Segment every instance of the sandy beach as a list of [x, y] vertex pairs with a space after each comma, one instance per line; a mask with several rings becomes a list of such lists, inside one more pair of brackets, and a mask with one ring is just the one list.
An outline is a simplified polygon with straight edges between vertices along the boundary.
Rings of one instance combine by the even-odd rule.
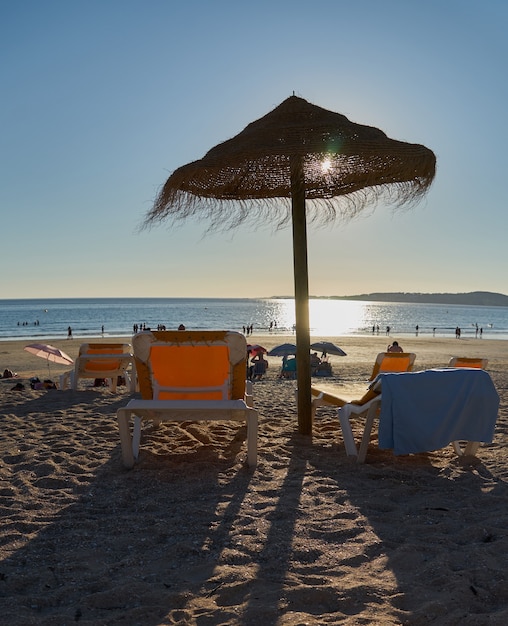
[[[488, 357], [488, 370], [501, 398], [494, 443], [481, 446], [476, 457], [458, 459], [451, 446], [432, 453], [396, 456], [372, 443], [364, 466], [346, 456], [334, 408], [319, 408], [311, 438], [298, 435], [294, 390], [297, 382], [278, 378], [280, 358], [271, 358], [267, 376], [254, 384], [255, 403], [260, 415], [258, 465], [253, 471], [246, 466], [245, 428], [237, 423], [189, 423], [144, 430], [139, 463], [130, 472], [122, 467], [115, 411], [133, 396], [124, 386], [115, 393], [83, 382], [79, 391], [31, 390], [29, 377], [57, 379], [69, 367], [50, 364], [22, 350], [26, 342], [0, 342], [0, 368], [16, 371], [18, 379], [0, 380], [1, 459], [0, 464], [0, 571], [1, 623], [14, 626], [80, 624], [86, 625], [293, 626], [333, 624], [454, 625], [505, 625], [508, 621], [508, 457], [506, 448], [508, 421], [508, 341], [439, 339], [426, 336], [401, 340], [404, 350], [416, 353], [415, 370], [445, 366], [452, 355]], [[376, 356], [394, 337], [328, 337], [347, 352], [347, 357], [331, 357], [334, 376], [314, 382], [346, 393], [365, 384]], [[295, 338], [255, 334], [247, 339], [268, 348]], [[50, 342], [75, 358], [81, 339]], [[11, 389], [18, 380], [26, 386], [22, 392]], [[354, 432], [359, 435], [363, 424], [354, 422]]]

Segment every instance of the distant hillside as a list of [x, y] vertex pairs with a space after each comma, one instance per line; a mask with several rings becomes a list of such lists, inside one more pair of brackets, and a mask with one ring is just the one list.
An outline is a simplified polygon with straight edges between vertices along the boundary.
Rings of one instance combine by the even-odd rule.
[[462, 293], [453, 294], [449, 293], [376, 293], [364, 294], [349, 296], [334, 296], [333, 299], [391, 302], [426, 303], [465, 305], [496, 306], [503, 306], [508, 307], [508, 296], [499, 293], [476, 291], [478, 292]]

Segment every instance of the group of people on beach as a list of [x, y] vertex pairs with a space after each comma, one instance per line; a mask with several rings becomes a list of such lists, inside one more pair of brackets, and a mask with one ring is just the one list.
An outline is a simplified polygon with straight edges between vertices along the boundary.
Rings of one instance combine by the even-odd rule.
[[[133, 326], [133, 333], [136, 334], [139, 332], [146, 331], [150, 331], [151, 329], [150, 327], [145, 324], [147, 323], [139, 324], [135, 323]], [[166, 331], [167, 329], [166, 325], [164, 324], [158, 324], [157, 327], [157, 331]], [[185, 325], [181, 324], [178, 326], [178, 330], [184, 330], [186, 329]]]
[[[483, 327], [480, 327], [476, 322], [475, 327], [475, 338], [482, 338], [483, 334]], [[455, 329], [455, 337], [460, 340], [462, 331], [458, 325]], [[379, 334], [380, 329], [379, 325], [372, 325], [372, 334]], [[415, 327], [415, 335], [418, 336], [420, 329], [418, 323]], [[389, 336], [392, 329], [389, 325], [386, 328], [386, 335]], [[432, 330], [433, 336], [435, 336], [437, 328], [433, 326]]]
[[[242, 330], [244, 335], [248, 336], [248, 335], [253, 333], [253, 323], [246, 325], [242, 325]], [[278, 329], [277, 321], [275, 320], [269, 323], [268, 331], [271, 333], [277, 331]]]

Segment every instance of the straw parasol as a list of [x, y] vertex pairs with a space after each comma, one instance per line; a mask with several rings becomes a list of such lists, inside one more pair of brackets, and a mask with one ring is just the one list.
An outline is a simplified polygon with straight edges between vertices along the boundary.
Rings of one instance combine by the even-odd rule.
[[433, 152], [424, 146], [389, 139], [380, 129], [354, 123], [344, 116], [324, 109], [293, 95], [265, 116], [253, 122], [233, 138], [214, 147], [201, 159], [178, 168], [169, 177], [145, 219], [146, 227], [168, 219], [174, 222], [195, 218], [207, 221], [211, 230], [226, 230], [251, 221], [258, 225], [262, 221], [281, 227], [292, 221], [298, 380], [298, 422], [300, 434], [311, 434], [310, 345], [308, 298], [307, 221], [321, 223], [333, 222], [336, 218], [347, 219], [384, 197], [397, 206], [417, 201], [426, 193], [434, 178], [436, 161]]

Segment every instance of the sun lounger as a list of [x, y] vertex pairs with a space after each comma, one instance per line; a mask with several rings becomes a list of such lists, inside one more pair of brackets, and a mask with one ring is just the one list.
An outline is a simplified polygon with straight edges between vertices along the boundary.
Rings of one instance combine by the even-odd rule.
[[[348, 403], [339, 408], [339, 417], [343, 433], [349, 432], [347, 424], [353, 414], [366, 414], [366, 420], [361, 445], [357, 457], [358, 462], [364, 462], [375, 418], [379, 413], [379, 447], [393, 449], [395, 454], [409, 454], [437, 450], [451, 443], [459, 456], [475, 454], [481, 442], [488, 443], [492, 442], [499, 404], [499, 396], [488, 373], [479, 369], [429, 369], [421, 372], [380, 375], [374, 388], [382, 392], [378, 397], [360, 407]], [[350, 444], [349, 448], [353, 456], [355, 451]], [[466, 442], [463, 448], [459, 442]]]
[[452, 367], [456, 368], [465, 367], [473, 368], [486, 369], [488, 365], [488, 359], [484, 358], [470, 357], [452, 357], [448, 363], [448, 367]]
[[60, 376], [60, 388], [65, 390], [68, 386], [77, 391], [79, 379], [109, 379], [112, 391], [116, 391], [118, 378], [124, 377], [132, 392], [136, 389], [136, 375], [133, 355], [130, 350], [132, 345], [126, 343], [85, 343], [80, 346], [79, 354], [75, 361], [74, 369]]
[[[142, 400], [131, 401], [117, 412], [122, 451], [123, 462], [126, 467], [132, 467], [139, 454], [142, 420], [151, 420], [158, 424], [162, 421], [224, 420], [243, 421], [247, 422], [247, 461], [250, 466], [255, 466], [257, 461], [257, 441], [258, 413], [253, 407], [252, 396], [246, 388], [246, 339], [240, 333], [224, 331], [154, 331], [139, 333], [133, 337], [133, 346]], [[130, 420], [134, 415], [134, 423], [131, 435]]]
[[383, 352], [378, 354], [369, 380], [372, 381], [381, 373], [390, 372], [407, 372], [412, 371], [416, 355], [413, 353], [399, 353]]
[[[394, 372], [404, 372], [412, 370], [416, 356], [414, 353], [379, 353], [376, 358], [371, 376], [368, 380], [373, 381], [379, 373]], [[341, 397], [333, 393], [326, 392], [316, 386], [311, 386], [313, 419], [314, 418], [316, 409], [320, 406], [334, 406], [339, 407], [349, 402]], [[361, 396], [369, 390], [365, 389], [361, 392]]]

